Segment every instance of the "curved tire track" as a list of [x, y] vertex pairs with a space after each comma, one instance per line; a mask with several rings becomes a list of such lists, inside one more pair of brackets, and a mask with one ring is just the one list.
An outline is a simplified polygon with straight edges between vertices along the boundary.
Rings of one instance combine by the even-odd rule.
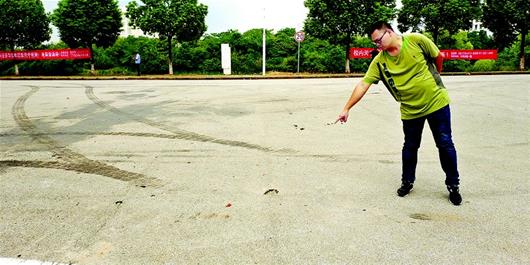
[[201, 142], [207, 142], [219, 144], [234, 147], [238, 147], [270, 153], [292, 153], [296, 151], [288, 149], [280, 149], [276, 150], [269, 147], [264, 147], [259, 145], [243, 142], [216, 138], [209, 136], [183, 130], [175, 129], [160, 123], [131, 114], [120, 110], [106, 103], [94, 95], [94, 88], [85, 84], [85, 92], [88, 98], [98, 105], [107, 110], [117, 114], [125, 116], [131, 119], [165, 131], [175, 135], [175, 138], [185, 140]]
[[33, 124], [26, 114], [24, 108], [27, 99], [39, 90], [39, 87], [34, 86], [30, 86], [31, 90], [19, 98], [12, 107], [12, 115], [19, 127], [35, 140], [48, 148], [55, 156], [59, 157], [62, 161], [55, 162], [47, 161], [22, 161], [12, 160], [0, 161], [0, 166], [7, 166], [14, 167], [18, 166], [25, 167], [50, 168], [69, 170], [86, 173], [104, 176], [123, 181], [134, 182], [142, 185], [157, 186], [159, 181], [158, 179], [147, 177], [145, 175], [124, 170], [115, 167], [95, 160], [92, 160], [63, 146], [45, 133], [39, 131], [37, 127]]

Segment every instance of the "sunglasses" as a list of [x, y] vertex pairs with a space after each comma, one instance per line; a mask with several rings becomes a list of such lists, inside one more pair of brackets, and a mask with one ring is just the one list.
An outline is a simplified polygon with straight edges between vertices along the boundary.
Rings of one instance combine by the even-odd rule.
[[377, 39], [373, 40], [374, 43], [378, 45], [381, 45], [383, 37], [384, 37], [387, 32], [386, 30], [381, 37]]

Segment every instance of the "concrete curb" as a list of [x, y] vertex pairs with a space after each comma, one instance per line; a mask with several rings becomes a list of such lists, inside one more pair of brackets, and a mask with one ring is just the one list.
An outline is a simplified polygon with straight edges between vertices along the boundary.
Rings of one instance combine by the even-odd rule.
[[[222, 75], [154, 75], [132, 76], [0, 76], [0, 80], [249, 80], [272, 79], [299, 79], [332, 78], [354, 78], [363, 77], [365, 73], [352, 73], [350, 74], [298, 74], [286, 75], [282, 74], [278, 75], [274, 74], [266, 75], [232, 75], [228, 76]], [[524, 74], [530, 74], [530, 71], [498, 71], [494, 72], [445, 72], [441, 74], [444, 76], [456, 76], [479, 75], [501, 75]]]

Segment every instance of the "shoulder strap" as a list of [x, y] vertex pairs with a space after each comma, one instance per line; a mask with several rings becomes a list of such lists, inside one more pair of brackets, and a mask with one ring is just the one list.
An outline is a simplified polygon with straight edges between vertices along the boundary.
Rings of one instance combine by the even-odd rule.
[[396, 88], [393, 80], [391, 76], [388, 77], [388, 80], [385, 74], [384, 68], [386, 68], [386, 65], [384, 64], [383, 63], [384, 69], [379, 62], [376, 62], [377, 65], [379, 70], [380, 76], [380, 78], [386, 88], [396, 101], [398, 101], [399, 93]]

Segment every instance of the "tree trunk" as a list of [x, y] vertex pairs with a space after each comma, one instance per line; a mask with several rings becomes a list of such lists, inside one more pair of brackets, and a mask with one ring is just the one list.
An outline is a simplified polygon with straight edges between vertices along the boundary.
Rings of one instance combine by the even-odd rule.
[[350, 44], [346, 45], [346, 58], [345, 69], [345, 73], [350, 73], [350, 63], [349, 52], [350, 46], [349, 48]]
[[91, 69], [91, 74], [94, 75], [95, 75], [95, 63], [93, 49], [92, 44], [89, 44], [90, 51], [91, 59], [90, 57]]
[[520, 61], [519, 70], [524, 71], [525, 67], [525, 43], [527, 31], [528, 30], [524, 29], [522, 30], [520, 48], [519, 55]]
[[436, 45], [438, 45], [438, 38], [439, 34], [438, 29], [435, 29], [433, 32], [433, 40]]
[[[18, 64], [19, 63], [15, 63], [15, 75], [18, 76], [20, 75]], [[11, 45], [11, 51], [13, 51], [14, 53], [15, 49], [15, 45]]]
[[168, 63], [169, 75], [173, 75], [173, 68], [172, 63], [173, 59], [172, 54], [172, 36], [168, 36]]

